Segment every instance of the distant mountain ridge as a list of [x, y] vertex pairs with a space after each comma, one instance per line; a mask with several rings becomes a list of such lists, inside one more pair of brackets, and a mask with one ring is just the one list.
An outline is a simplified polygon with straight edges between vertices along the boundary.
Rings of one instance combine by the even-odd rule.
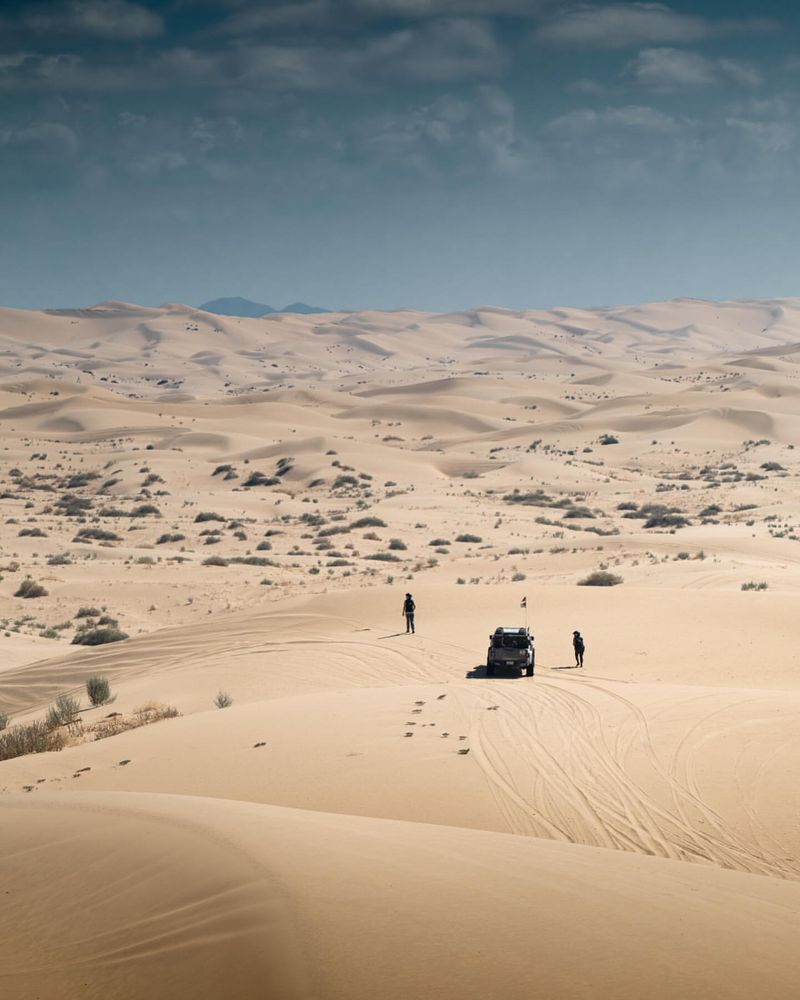
[[255, 318], [272, 313], [296, 313], [308, 315], [327, 312], [331, 310], [299, 302], [295, 302], [281, 309], [277, 309], [267, 304], [255, 302], [246, 298], [238, 297], [224, 297], [208, 301], [197, 308], [218, 315]]

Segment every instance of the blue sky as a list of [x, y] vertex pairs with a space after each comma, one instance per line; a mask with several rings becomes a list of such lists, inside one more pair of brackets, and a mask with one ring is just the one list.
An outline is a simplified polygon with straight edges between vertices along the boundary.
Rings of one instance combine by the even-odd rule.
[[611, 304], [682, 296], [741, 298], [800, 294], [796, 240], [800, 219], [798, 141], [800, 74], [798, 15], [786, 2], [561, 3], [556, 0], [305, 0], [277, 3], [242, 0], [4, 0], [0, 14], [0, 304], [26, 307], [80, 305], [114, 297], [151, 304], [239, 294], [278, 306], [299, 299], [332, 307], [415, 307], [442, 310], [488, 303], [513, 307]]

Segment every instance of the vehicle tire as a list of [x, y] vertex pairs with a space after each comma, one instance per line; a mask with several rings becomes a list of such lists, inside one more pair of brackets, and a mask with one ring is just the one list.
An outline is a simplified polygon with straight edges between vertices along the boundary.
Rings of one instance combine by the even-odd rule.
[[487, 661], [486, 670], [486, 677], [494, 677], [495, 669], [493, 664]]
[[534, 676], [534, 667], [532, 663], [531, 665], [527, 666], [526, 671], [526, 677], [530, 677]]

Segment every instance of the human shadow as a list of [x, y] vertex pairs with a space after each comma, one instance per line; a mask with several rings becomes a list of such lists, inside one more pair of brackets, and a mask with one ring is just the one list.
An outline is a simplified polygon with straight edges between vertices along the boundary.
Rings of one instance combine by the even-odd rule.
[[553, 670], [571, 670], [580, 669], [579, 665], [573, 664], [558, 666], [554, 666], [549, 669]]
[[381, 636], [376, 637], [376, 639], [380, 640], [397, 637], [404, 635], [411, 634], [415, 633], [398, 632], [400, 633], [395, 633], [387, 635]]

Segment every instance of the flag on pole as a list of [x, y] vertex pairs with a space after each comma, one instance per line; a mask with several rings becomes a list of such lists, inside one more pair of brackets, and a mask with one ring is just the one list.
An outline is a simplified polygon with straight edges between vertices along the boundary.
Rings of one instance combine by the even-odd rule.
[[520, 603], [520, 608], [528, 609], [527, 608], [527, 596], [523, 597]]

